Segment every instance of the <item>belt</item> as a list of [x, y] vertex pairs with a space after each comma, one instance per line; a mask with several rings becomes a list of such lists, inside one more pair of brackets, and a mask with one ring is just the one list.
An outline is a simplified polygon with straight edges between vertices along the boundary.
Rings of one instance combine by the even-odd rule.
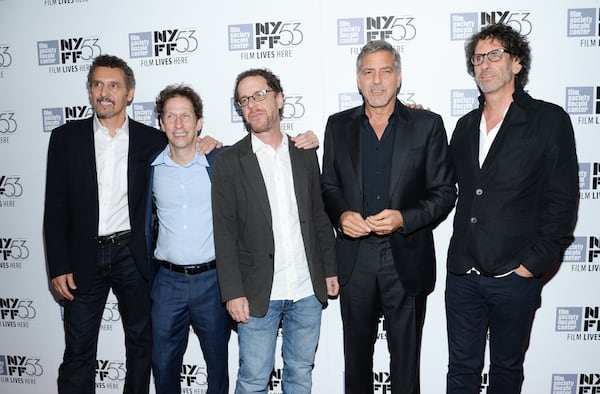
[[210, 270], [216, 268], [216, 262], [215, 260], [205, 263], [197, 265], [181, 265], [173, 264], [167, 261], [161, 260], [156, 260], [160, 265], [174, 272], [183, 273], [187, 275], [193, 275], [202, 273]]
[[125, 230], [108, 235], [104, 236], [97, 236], [96, 238], [99, 247], [106, 246], [112, 244], [119, 245], [121, 241], [128, 240], [131, 232], [130, 230]]

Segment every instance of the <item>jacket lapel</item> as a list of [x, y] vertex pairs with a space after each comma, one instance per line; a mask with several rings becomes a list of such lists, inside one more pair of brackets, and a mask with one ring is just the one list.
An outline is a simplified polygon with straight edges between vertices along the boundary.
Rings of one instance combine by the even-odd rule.
[[270, 226], [272, 226], [272, 219], [268, 197], [265, 184], [262, 175], [258, 161], [252, 150], [250, 134], [248, 134], [243, 141], [244, 146], [240, 151], [240, 163], [244, 181], [248, 188], [252, 190], [256, 196], [257, 200], [263, 211]]

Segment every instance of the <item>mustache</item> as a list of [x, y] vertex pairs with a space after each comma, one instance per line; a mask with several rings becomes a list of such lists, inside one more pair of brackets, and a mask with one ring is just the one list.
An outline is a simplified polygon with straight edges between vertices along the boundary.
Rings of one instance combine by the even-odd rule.
[[114, 101], [106, 97], [100, 96], [102, 97], [98, 97], [96, 100], [97, 103], [105, 102], [109, 102], [114, 105], [115, 103]]

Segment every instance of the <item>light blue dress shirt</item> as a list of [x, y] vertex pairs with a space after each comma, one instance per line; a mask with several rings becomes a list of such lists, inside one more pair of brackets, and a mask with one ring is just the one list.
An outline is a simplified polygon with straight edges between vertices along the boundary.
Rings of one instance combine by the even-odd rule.
[[212, 215], [211, 190], [211, 184], [207, 169], [209, 165], [205, 156], [196, 153], [193, 161], [186, 165], [182, 166], [174, 162], [169, 155], [170, 149], [168, 145], [151, 164], [154, 168], [152, 193], [156, 205], [159, 224], [158, 238], [154, 255], [156, 259], [163, 260], [180, 265], [193, 265], [205, 263], [215, 259], [215, 254]]

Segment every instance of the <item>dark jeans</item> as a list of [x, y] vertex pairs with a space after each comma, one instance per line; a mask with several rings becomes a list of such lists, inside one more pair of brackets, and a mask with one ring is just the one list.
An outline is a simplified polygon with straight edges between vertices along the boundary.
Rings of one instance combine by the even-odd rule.
[[95, 392], [95, 378], [98, 335], [108, 293], [111, 287], [117, 299], [124, 330], [126, 353], [126, 373], [124, 385], [124, 393], [145, 394], [149, 392], [149, 386], [151, 363], [151, 341], [150, 300], [148, 283], [144, 280], [130, 255], [126, 240], [117, 245], [112, 244], [99, 248], [96, 277], [91, 288], [84, 291], [79, 289], [73, 291], [74, 301], [65, 301], [64, 305], [65, 349], [63, 361], [59, 369], [58, 385], [60, 394], [86, 394]]
[[533, 316], [538, 303], [541, 289], [541, 279], [521, 277], [514, 273], [501, 278], [487, 277], [475, 274], [457, 275], [448, 273], [446, 283], [446, 307], [449, 353], [449, 368], [447, 376], [447, 394], [479, 394], [488, 327], [490, 336], [490, 362], [488, 394], [520, 394], [523, 377], [523, 365], [525, 352], [528, 344]]

